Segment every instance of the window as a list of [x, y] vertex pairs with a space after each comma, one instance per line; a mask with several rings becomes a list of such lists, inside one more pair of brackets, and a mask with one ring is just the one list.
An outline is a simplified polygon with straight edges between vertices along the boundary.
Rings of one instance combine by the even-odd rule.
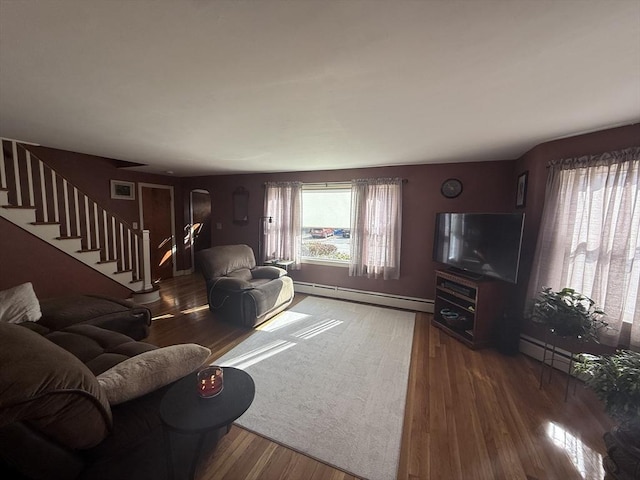
[[[545, 203], [528, 296], [533, 297], [544, 285], [556, 289], [571, 287], [593, 299], [607, 314], [605, 320], [611, 328], [604, 333], [603, 342], [616, 346], [620, 343], [640, 347], [640, 319], [637, 314], [640, 308], [640, 147], [626, 150], [553, 162], [550, 166]], [[630, 338], [621, 338], [625, 324], [630, 324]]]
[[351, 217], [351, 185], [346, 183], [331, 183], [327, 184], [304, 184], [302, 190], [302, 225], [301, 229], [302, 247], [302, 261], [322, 261], [337, 262], [348, 264], [350, 259], [351, 235], [350, 225]]

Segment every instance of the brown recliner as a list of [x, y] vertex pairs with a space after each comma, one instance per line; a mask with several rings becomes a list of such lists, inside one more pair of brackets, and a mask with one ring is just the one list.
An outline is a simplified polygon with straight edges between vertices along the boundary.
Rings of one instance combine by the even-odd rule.
[[[160, 411], [161, 402], [172, 383], [136, 397], [112, 404], [96, 376], [138, 355], [159, 348], [150, 344], [134, 340], [122, 334], [92, 325], [74, 325], [61, 330], [51, 331], [35, 322], [12, 324], [0, 322], [0, 478], [28, 480], [167, 480], [171, 477], [168, 466], [170, 462], [177, 473], [187, 472], [195, 449], [202, 439], [197, 435], [177, 435], [171, 441], [171, 454], [169, 458]], [[209, 451], [222, 432], [208, 432], [203, 452]], [[135, 385], [136, 378], [127, 377]]]
[[143, 396], [116, 406], [110, 406], [95, 376], [122, 361], [158, 347], [133, 340], [127, 336], [91, 325], [75, 325], [62, 330], [45, 333], [46, 328], [41, 326], [37, 333], [22, 325], [0, 323], [0, 446], [0, 478], [61, 479], [116, 479], [129, 478], [161, 480], [167, 478], [159, 405], [167, 386]]
[[198, 266], [205, 279], [210, 310], [218, 317], [225, 321], [249, 328], [260, 324], [287, 308], [293, 300], [294, 294], [293, 282], [284, 269], [272, 266], [257, 266], [253, 251], [248, 245], [227, 245], [204, 249], [197, 253]]

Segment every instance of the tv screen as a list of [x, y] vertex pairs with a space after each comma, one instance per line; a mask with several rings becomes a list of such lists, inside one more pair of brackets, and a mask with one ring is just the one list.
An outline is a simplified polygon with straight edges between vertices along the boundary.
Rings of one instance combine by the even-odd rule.
[[517, 282], [524, 218], [524, 214], [492, 213], [438, 213], [436, 217], [433, 260], [451, 266], [469, 273], [473, 276], [487, 276], [513, 283]]

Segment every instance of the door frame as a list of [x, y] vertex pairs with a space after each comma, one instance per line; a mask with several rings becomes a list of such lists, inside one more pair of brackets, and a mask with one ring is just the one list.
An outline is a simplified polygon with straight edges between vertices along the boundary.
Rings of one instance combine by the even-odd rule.
[[172, 251], [173, 277], [177, 276], [177, 270], [176, 257], [177, 247], [175, 229], [175, 215], [174, 192], [174, 187], [169, 185], [155, 184], [142, 182], [138, 182], [139, 215], [140, 223], [140, 230], [144, 230], [144, 218], [142, 194], [142, 189], [145, 187], [149, 188], [168, 189], [170, 192], [170, 218], [171, 224], [172, 246], [171, 253]]
[[[193, 193], [208, 194], [211, 202], [211, 194], [209, 190], [197, 188], [190, 190], [189, 195], [189, 225], [191, 229], [193, 225]], [[195, 271], [195, 256], [194, 247], [193, 236], [190, 232], [189, 239], [190, 237], [190, 246], [191, 266], [190, 270], [193, 274]], [[211, 224], [209, 228], [214, 228]], [[213, 209], [211, 207], [211, 214], [212, 212]]]

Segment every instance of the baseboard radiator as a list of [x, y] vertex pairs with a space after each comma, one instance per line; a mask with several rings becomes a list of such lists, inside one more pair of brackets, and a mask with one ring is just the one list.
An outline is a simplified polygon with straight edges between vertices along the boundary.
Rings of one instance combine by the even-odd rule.
[[[529, 356], [539, 361], [543, 361], [544, 347], [544, 341], [531, 337], [527, 335], [521, 334], [519, 346], [520, 352]], [[566, 373], [568, 372], [571, 357], [571, 353], [565, 350], [556, 347], [555, 355], [553, 357], [553, 367]], [[552, 354], [551, 345], [548, 345], [546, 355], [545, 362], [547, 365], [551, 365]]]
[[296, 281], [294, 285], [295, 292], [346, 300], [361, 302], [390, 307], [422, 312], [433, 313], [434, 309], [434, 302], [433, 300], [382, 293], [345, 288], [337, 286], [332, 286]]

